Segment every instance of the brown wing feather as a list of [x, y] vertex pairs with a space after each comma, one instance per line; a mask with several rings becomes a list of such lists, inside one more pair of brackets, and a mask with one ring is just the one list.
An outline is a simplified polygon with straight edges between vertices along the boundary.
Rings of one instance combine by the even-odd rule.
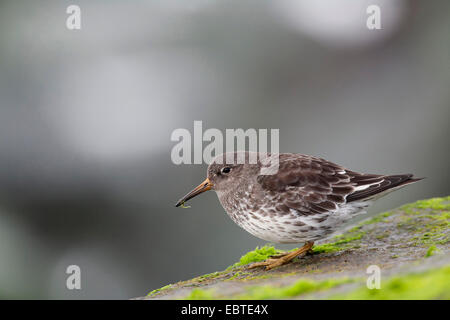
[[373, 174], [363, 174], [348, 170], [341, 166], [323, 159], [305, 155], [289, 154], [280, 154], [278, 173], [272, 175], [258, 176], [257, 180], [263, 189], [281, 194], [280, 200], [283, 200], [285, 210], [294, 209], [302, 214], [307, 215], [330, 212], [337, 209], [339, 205], [353, 201], [370, 199], [390, 189], [421, 180], [412, 178], [412, 174], [386, 176]]
[[273, 175], [259, 176], [257, 179], [263, 189], [281, 194], [280, 198], [288, 209], [294, 209], [304, 215], [311, 215], [329, 212], [337, 209], [338, 205], [346, 202], [345, 198], [355, 190], [351, 185], [351, 176], [345, 172], [344, 168], [331, 162], [322, 159], [304, 155], [284, 154], [280, 154], [280, 163], [278, 173]]

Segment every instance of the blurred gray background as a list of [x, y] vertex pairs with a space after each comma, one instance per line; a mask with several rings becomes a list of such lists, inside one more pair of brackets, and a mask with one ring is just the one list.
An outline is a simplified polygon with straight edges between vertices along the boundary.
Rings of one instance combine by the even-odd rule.
[[[155, 288], [198, 275], [224, 269], [246, 252], [266, 243], [243, 231], [229, 219], [212, 191], [193, 200], [188, 210], [174, 208], [175, 201], [205, 178], [206, 165], [174, 165], [171, 161], [171, 133], [178, 128], [193, 129], [193, 120], [202, 120], [205, 128], [280, 128], [280, 151], [302, 153], [323, 157], [357, 171], [376, 173], [414, 173], [427, 179], [388, 196], [370, 210], [371, 214], [422, 198], [449, 195], [450, 39], [450, 1], [342, 0], [220, 1], [216, 0], [164, 1], [0, 1], [0, 298], [124, 299], [144, 295]], [[65, 286], [67, 265], [80, 265], [82, 274], [82, 290], [68, 291]], [[71, 31], [66, 28], [66, 8], [70, 3], [81, 6], [82, 30]], [[371, 31], [366, 28], [366, 6], [377, 3], [381, 8], [382, 30]]]

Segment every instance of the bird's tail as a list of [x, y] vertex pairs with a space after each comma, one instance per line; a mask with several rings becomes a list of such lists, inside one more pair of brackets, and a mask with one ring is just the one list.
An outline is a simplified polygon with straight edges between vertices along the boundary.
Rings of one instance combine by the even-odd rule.
[[413, 177], [413, 174], [401, 174], [399, 175], [380, 176], [381, 180], [377, 183], [371, 185], [367, 189], [357, 191], [348, 195], [346, 199], [348, 204], [348, 202], [364, 200], [373, 200], [381, 197], [393, 191], [410, 184], [414, 183], [425, 178], [417, 178]]

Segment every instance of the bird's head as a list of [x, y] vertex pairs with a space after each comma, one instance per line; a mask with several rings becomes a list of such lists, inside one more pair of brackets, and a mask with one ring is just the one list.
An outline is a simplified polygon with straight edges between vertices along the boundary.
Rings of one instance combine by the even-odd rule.
[[176, 203], [176, 207], [183, 206], [185, 202], [206, 191], [213, 189], [219, 194], [225, 192], [225, 190], [235, 190], [243, 186], [248, 181], [245, 177], [257, 176], [260, 170], [258, 155], [257, 153], [247, 152], [234, 152], [230, 153], [225, 153], [218, 156], [212, 161], [207, 170], [207, 178], [199, 185], [188, 193]]

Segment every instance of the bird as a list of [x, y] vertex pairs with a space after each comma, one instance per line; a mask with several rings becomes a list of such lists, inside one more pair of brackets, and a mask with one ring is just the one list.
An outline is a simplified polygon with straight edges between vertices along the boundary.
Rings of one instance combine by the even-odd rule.
[[299, 249], [275, 256], [270, 257], [264, 261], [253, 263], [249, 268], [264, 267], [269, 270], [291, 262], [294, 258], [303, 256], [310, 251], [316, 241], [326, 239], [351, 219], [366, 212], [367, 207], [379, 198], [393, 191], [422, 179], [416, 178], [411, 174], [400, 174], [392, 175], [360, 173], [321, 158], [302, 154], [290, 153], [263, 153], [244, 151], [223, 153], [214, 158], [208, 166], [206, 179], [176, 203], [176, 207], [184, 206], [185, 202], [208, 190], [214, 190], [221, 204], [229, 216], [235, 223], [254, 236], [273, 243], [304, 243]]

